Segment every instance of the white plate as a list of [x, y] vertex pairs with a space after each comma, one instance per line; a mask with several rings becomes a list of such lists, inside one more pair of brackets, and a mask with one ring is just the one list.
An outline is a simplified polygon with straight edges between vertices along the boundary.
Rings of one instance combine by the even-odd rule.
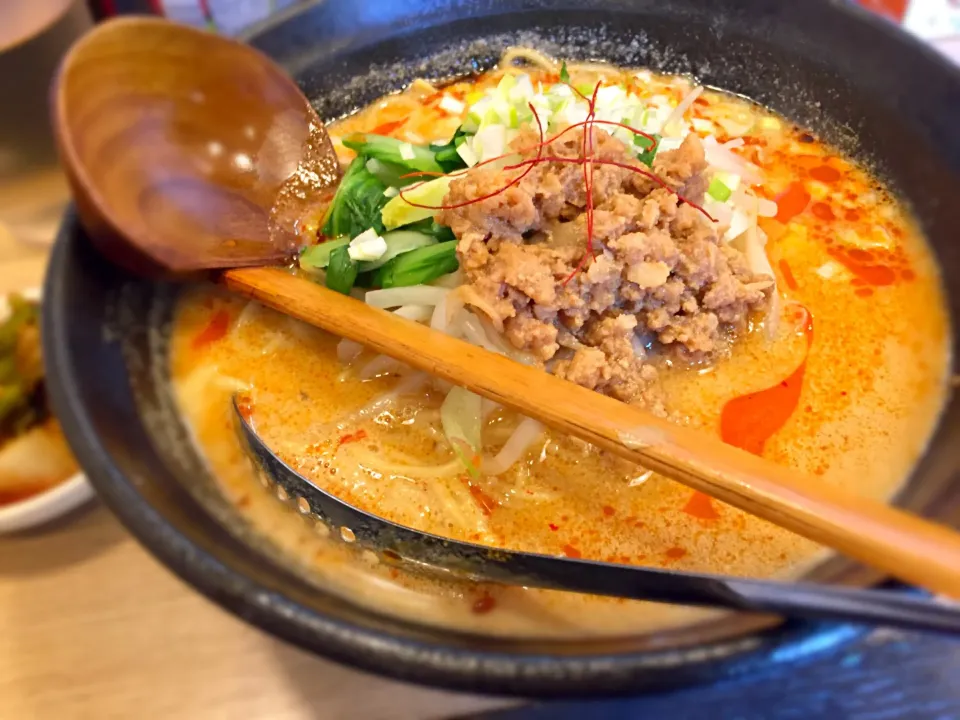
[[0, 534], [16, 532], [45, 523], [65, 514], [87, 502], [94, 494], [93, 488], [82, 473], [77, 473], [69, 479], [41, 493], [15, 503], [0, 506]]
[[[15, 532], [42, 524], [67, 513], [88, 501], [95, 493], [86, 478], [81, 472], [41, 493], [29, 497], [16, 503], [0, 505], [0, 534]], [[19, 291], [26, 299], [39, 301], [41, 296], [39, 287]], [[6, 295], [0, 298], [0, 322], [5, 318], [9, 311]]]

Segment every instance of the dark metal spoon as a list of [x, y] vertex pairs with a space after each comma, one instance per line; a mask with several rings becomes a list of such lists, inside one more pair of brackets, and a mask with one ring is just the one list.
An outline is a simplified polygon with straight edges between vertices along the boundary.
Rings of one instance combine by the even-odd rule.
[[266, 485], [275, 488], [278, 497], [326, 524], [335, 535], [395, 562], [401, 560], [413, 568], [454, 575], [471, 580], [676, 604], [695, 605], [774, 614], [792, 618], [820, 618], [960, 635], [960, 606], [888, 591], [851, 589], [807, 584], [752, 580], [728, 576], [668, 571], [493, 548], [445, 538], [409, 528], [360, 510], [321, 489], [289, 467], [267, 447], [233, 401], [240, 436]]

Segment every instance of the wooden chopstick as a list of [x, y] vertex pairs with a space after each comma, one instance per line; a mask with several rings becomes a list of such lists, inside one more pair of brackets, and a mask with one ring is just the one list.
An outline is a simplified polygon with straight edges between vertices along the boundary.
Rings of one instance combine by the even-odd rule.
[[362, 344], [512, 408], [555, 429], [576, 436], [663, 475], [879, 569], [933, 591], [960, 598], [960, 533], [773, 463], [726, 444], [702, 431], [676, 426], [637, 407], [613, 399], [337, 293], [277, 268], [253, 268], [226, 271], [220, 281], [229, 289], [313, 325]]

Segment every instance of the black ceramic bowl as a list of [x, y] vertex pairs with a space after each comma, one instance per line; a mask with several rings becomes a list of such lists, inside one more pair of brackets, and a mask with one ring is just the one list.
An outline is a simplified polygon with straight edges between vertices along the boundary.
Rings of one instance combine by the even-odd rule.
[[[553, 696], [627, 692], [712, 679], [794, 657], [849, 636], [849, 627], [785, 625], [745, 617], [718, 624], [646, 637], [608, 641], [536, 643], [474, 637], [418, 626], [369, 612], [314, 587], [284, 568], [263, 539], [252, 536], [234, 510], [223, 500], [186, 435], [168, 391], [164, 330], [177, 289], [131, 279], [99, 260], [71, 213], [66, 219], [52, 259], [46, 285], [44, 341], [52, 400], [75, 452], [104, 500], [145, 545], [185, 580], [238, 615], [283, 638], [336, 660], [404, 679], [478, 691]], [[953, 317], [957, 315], [960, 285], [953, 277], [960, 264], [960, 74], [937, 55], [880, 20], [839, 2], [751, 0], [492, 0], [477, 2], [448, 0], [327, 0], [258, 30], [249, 40], [288, 68], [325, 119], [340, 116], [418, 77], [447, 77], [490, 66], [508, 44], [533, 45], [557, 56], [608, 61], [694, 75], [703, 82], [747, 95], [808, 126], [876, 170], [914, 208], [944, 267]], [[925, 458], [897, 502], [945, 522], [959, 495], [955, 449], [960, 441], [960, 405], [951, 402]], [[814, 573], [817, 580], [862, 584], [880, 580], [870, 572], [837, 559]]]

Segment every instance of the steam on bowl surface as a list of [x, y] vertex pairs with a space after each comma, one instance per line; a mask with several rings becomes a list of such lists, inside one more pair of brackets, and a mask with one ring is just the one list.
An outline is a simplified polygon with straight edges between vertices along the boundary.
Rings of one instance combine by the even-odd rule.
[[[248, 526], [223, 496], [193, 444], [170, 393], [166, 351], [177, 288], [132, 281], [98, 262], [84, 237], [68, 217], [48, 278], [45, 333], [54, 401], [81, 462], [104, 497], [138, 537], [180, 574], [231, 609], [289, 640], [344, 661], [410, 679], [493, 691], [546, 694], [605, 692], [712, 677], [749, 660], [729, 656], [783, 641], [777, 632], [739, 637], [755, 620], [682, 630], [670, 635], [554, 642], [483, 638], [433, 630], [379, 614], [317, 589], [288, 557]], [[461, 74], [468, 67], [488, 68], [508, 45], [529, 45], [559, 57], [602, 59], [623, 65], [694, 74], [700, 81], [752, 97], [813, 130], [873, 169], [911, 205], [947, 276], [955, 260], [949, 238], [959, 211], [939, 201], [957, 192], [960, 141], [949, 127], [943, 99], [958, 91], [955, 72], [889, 29], [858, 20], [848, 11], [817, 4], [799, 11], [768, 3], [706, 11], [680, 2], [637, 12], [614, 3], [596, 3], [571, 11], [544, 4], [534, 12], [507, 13], [509, 6], [414, 6], [395, 19], [403, 31], [372, 27], [349, 8], [347, 3], [326, 3], [260, 34], [253, 42], [288, 65], [325, 120], [339, 117], [418, 77], [442, 78]], [[899, 500], [914, 510], [941, 508], [956, 467], [948, 452], [957, 410], [949, 406], [927, 456]], [[865, 582], [873, 578], [838, 562], [819, 569], [817, 577]], [[350, 39], [326, 47], [322, 41], [335, 33]], [[949, 288], [951, 310], [956, 310], [957, 295]]]

